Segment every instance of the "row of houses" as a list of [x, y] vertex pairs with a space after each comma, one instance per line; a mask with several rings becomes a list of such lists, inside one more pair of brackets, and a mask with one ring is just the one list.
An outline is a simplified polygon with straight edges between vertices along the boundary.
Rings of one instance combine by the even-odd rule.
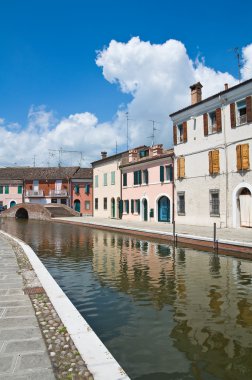
[[69, 206], [86, 215], [92, 215], [93, 211], [92, 182], [92, 169], [88, 168], [72, 167], [56, 167], [52, 168], [34, 167], [17, 167], [13, 168], [0, 168], [0, 206], [7, 208], [12, 207], [19, 203], [62, 204]]
[[218, 227], [252, 227], [252, 173], [250, 167], [250, 158], [252, 154], [252, 79], [229, 88], [226, 84], [224, 90], [206, 99], [202, 99], [202, 86], [199, 82], [191, 86], [191, 104], [187, 107], [170, 114], [173, 124], [173, 147], [165, 149], [161, 143], [150, 147], [144, 145], [110, 156], [102, 151], [100, 159], [92, 162], [92, 169], [75, 167], [69, 168], [10, 168], [0, 169], [0, 204], [10, 207], [19, 202], [63, 203], [86, 215], [91, 215], [102, 218], [120, 218], [131, 221], [166, 222], [211, 226], [216, 223]]

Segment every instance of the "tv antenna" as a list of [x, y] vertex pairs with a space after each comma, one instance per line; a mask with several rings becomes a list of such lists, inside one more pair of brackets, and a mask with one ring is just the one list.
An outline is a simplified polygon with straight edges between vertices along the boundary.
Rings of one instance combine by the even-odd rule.
[[155, 138], [155, 131], [157, 131], [160, 129], [155, 128], [155, 124], [160, 124], [160, 122], [154, 120], [150, 120], [148, 121], [152, 122], [152, 134], [146, 138], [151, 138], [152, 140], [152, 146], [154, 146]]
[[238, 74], [239, 84], [241, 81], [241, 70], [242, 66], [241, 61], [241, 56], [240, 49], [239, 47], [235, 47], [235, 48], [229, 50], [229, 51], [233, 51], [236, 57], [237, 61], [238, 70]]
[[130, 119], [129, 116], [129, 112], [127, 112], [129, 111], [125, 112], [126, 120], [127, 125], [126, 123], [127, 128], [126, 130], [127, 146], [127, 150], [129, 150], [129, 121], [134, 119]]
[[[84, 159], [83, 155], [85, 154], [81, 151], [69, 150], [65, 150], [61, 148], [57, 150], [58, 149], [48, 149], [49, 153], [52, 157], [56, 155], [54, 154], [58, 153], [58, 166], [61, 167], [62, 163], [62, 154], [69, 153], [81, 154], [80, 155], [79, 167], [80, 165], [81, 167], [82, 162]], [[54, 151], [55, 153], [53, 153]]]

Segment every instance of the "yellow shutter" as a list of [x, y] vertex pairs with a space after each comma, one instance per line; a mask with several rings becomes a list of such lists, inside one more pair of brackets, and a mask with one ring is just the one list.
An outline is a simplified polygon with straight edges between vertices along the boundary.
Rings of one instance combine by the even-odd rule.
[[219, 150], [216, 150], [212, 151], [212, 170], [213, 174], [218, 174], [220, 172], [219, 157]]
[[213, 170], [212, 155], [212, 151], [210, 151], [208, 152], [209, 160], [209, 174], [212, 175], [213, 174]]
[[184, 157], [180, 157], [180, 178], [184, 178], [185, 176], [185, 159]]
[[244, 170], [248, 170], [250, 166], [249, 159], [249, 144], [242, 144], [241, 147], [241, 159], [242, 163], [241, 163], [243, 171]]
[[237, 145], [236, 148], [237, 164], [237, 171], [242, 170], [241, 154], [241, 145]]
[[177, 158], [177, 178], [180, 178], [180, 158]]

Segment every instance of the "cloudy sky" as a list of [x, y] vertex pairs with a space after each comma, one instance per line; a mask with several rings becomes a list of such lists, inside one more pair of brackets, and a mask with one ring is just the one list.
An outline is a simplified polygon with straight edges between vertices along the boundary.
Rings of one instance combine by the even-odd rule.
[[234, 48], [240, 48], [241, 80], [252, 78], [252, 34], [250, 29], [251, 1], [241, 0], [243, 7], [242, 17], [235, 11], [237, 2], [232, 5], [232, 1], [212, 1], [208, 8], [197, 1], [192, 5], [187, 1], [172, 5], [166, 0], [145, 1], [121, 0], [42, 0], [0, 0], [0, 142], [0, 166], [25, 165], [57, 165], [59, 157], [56, 150], [84, 152], [80, 153], [65, 153], [61, 155], [62, 164], [87, 166], [92, 160], [99, 159], [100, 151], [105, 150], [110, 154], [115, 153], [116, 145], [119, 152], [126, 148], [126, 112], [129, 112], [129, 147], [151, 143], [152, 120], [157, 121], [156, 142], [162, 142], [167, 147], [171, 146], [171, 122], [168, 114], [190, 104], [189, 86], [199, 80], [203, 85], [203, 98], [222, 90], [225, 82], [231, 86], [238, 83], [238, 68]]

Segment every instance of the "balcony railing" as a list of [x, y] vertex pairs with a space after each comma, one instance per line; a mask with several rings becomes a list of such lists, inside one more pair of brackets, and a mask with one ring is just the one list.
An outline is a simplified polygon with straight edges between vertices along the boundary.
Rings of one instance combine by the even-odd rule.
[[44, 191], [42, 190], [27, 190], [26, 192], [26, 196], [29, 197], [43, 197], [44, 195]]
[[239, 125], [247, 123], [247, 114], [242, 114], [244, 115], [240, 115], [238, 118]]
[[68, 195], [68, 194], [67, 190], [63, 189], [64, 190], [50, 190], [49, 195], [53, 197], [64, 197]]

